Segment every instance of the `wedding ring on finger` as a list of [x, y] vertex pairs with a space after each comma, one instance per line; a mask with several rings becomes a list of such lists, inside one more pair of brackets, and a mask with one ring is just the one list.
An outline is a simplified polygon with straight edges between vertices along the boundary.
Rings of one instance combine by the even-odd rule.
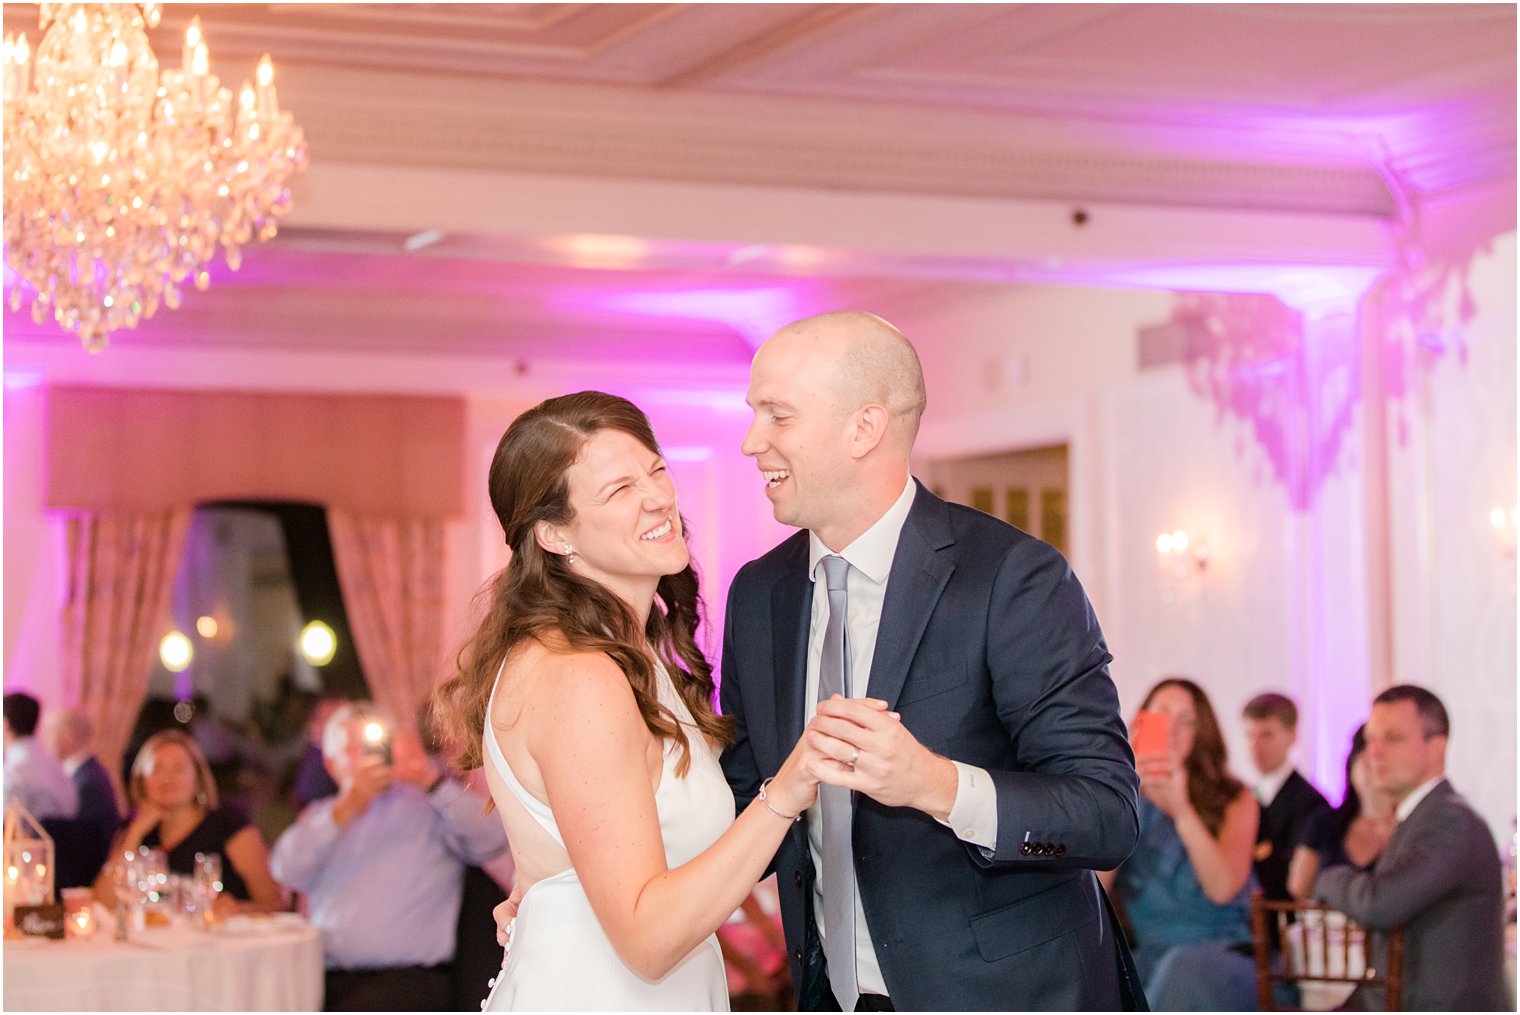
[[857, 748], [853, 752], [847, 764], [853, 770], [855, 768], [860, 756], [860, 752]]

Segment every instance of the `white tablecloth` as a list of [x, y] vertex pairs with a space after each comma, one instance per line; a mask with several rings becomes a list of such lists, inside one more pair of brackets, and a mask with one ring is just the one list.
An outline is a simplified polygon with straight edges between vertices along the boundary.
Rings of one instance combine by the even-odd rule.
[[5, 942], [3, 949], [5, 1010], [163, 1011], [320, 1010], [323, 998], [323, 959], [320, 933], [310, 926], [285, 924], [245, 934], [202, 933], [186, 930], [148, 930], [126, 943], [112, 941], [108, 930], [88, 940]]

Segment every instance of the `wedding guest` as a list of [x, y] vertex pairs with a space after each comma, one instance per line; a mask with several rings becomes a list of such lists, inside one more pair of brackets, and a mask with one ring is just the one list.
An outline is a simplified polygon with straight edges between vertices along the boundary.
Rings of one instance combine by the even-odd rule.
[[1253, 866], [1257, 881], [1266, 899], [1284, 901], [1291, 899], [1287, 884], [1290, 861], [1310, 819], [1330, 809], [1327, 800], [1295, 767], [1290, 753], [1296, 740], [1298, 709], [1292, 699], [1278, 692], [1264, 692], [1249, 700], [1243, 712], [1247, 742], [1253, 765], [1260, 776], [1255, 790], [1261, 813]]
[[60, 763], [35, 737], [41, 707], [36, 698], [22, 692], [12, 692], [3, 697], [4, 791], [6, 800], [19, 800], [35, 818], [72, 818], [77, 814], [79, 802], [77, 789]]
[[1168, 716], [1169, 741], [1166, 750], [1136, 754], [1140, 780], [1140, 841], [1127, 861], [1105, 880], [1115, 887], [1135, 939], [1134, 955], [1149, 1003], [1157, 1011], [1255, 1010], [1255, 967], [1250, 957], [1250, 909], [1252, 845], [1255, 841], [1260, 810], [1250, 790], [1226, 769], [1227, 751], [1207, 694], [1192, 680], [1174, 677], [1162, 680], [1147, 695], [1141, 708]]
[[323, 734], [328, 720], [337, 708], [344, 704], [344, 698], [320, 698], [313, 706], [303, 733], [304, 745], [298, 763], [291, 792], [291, 796], [297, 807], [303, 809], [311, 803], [337, 794], [338, 786], [328, 771], [322, 749]]
[[[344, 703], [329, 716], [322, 741], [325, 764], [339, 787], [338, 795], [311, 803], [276, 842], [271, 861], [279, 882], [306, 895], [309, 919], [323, 932], [326, 1010], [444, 1010], [450, 1005], [449, 965], [456, 949], [456, 926], [466, 865], [486, 862], [506, 850], [506, 840], [499, 817], [486, 811], [484, 799], [430, 764], [415, 736], [394, 733], [394, 724], [375, 709]], [[365, 731], [373, 723], [387, 730], [386, 740], [366, 740]], [[387, 758], [382, 744], [388, 740], [393, 757]]]
[[89, 720], [78, 709], [51, 710], [41, 723], [40, 736], [50, 752], [58, 758], [77, 789], [79, 804], [77, 815], [71, 819], [58, 818], [44, 819], [44, 826], [54, 839], [56, 883], [59, 888], [92, 885], [108, 857], [110, 845], [121, 820], [116, 793], [107, 769], [92, 751], [93, 728]]
[[[1373, 932], [1373, 968], [1385, 969], [1388, 930], [1404, 927], [1403, 1006], [1404, 1010], [1501, 1011], [1514, 1009], [1504, 977], [1504, 898], [1499, 854], [1487, 824], [1443, 776], [1450, 729], [1448, 714], [1438, 696], [1415, 685], [1397, 685], [1376, 696], [1365, 730], [1373, 786], [1395, 798], [1397, 824], [1375, 865], [1360, 871], [1348, 864], [1326, 867], [1316, 878], [1313, 895]], [[1345, 1006], [1352, 1010], [1378, 1010], [1385, 1007], [1381, 989], [1360, 985]]]
[[[220, 806], [212, 771], [194, 740], [181, 730], [164, 730], [148, 738], [133, 761], [128, 794], [136, 809], [112, 846], [112, 858], [142, 846], [164, 849], [170, 872], [189, 875], [195, 873], [197, 853], [221, 855], [224, 890], [216, 905], [219, 913], [278, 911], [287, 907], [288, 899], [271, 874], [264, 839], [248, 819], [232, 807]], [[108, 902], [114, 901], [113, 871], [110, 864], [96, 880], [96, 895]]]
[[1383, 849], [1395, 825], [1395, 802], [1392, 795], [1371, 783], [1370, 760], [1366, 756], [1365, 724], [1356, 730], [1346, 764], [1346, 794], [1339, 808], [1319, 813], [1309, 820], [1293, 856], [1288, 875], [1288, 890], [1295, 899], [1311, 899], [1314, 881], [1321, 869], [1346, 863], [1358, 870], [1367, 870]]

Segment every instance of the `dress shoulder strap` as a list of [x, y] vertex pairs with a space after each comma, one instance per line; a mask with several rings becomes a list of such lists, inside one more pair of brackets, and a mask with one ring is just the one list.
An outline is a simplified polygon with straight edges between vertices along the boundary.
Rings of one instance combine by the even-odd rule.
[[556, 843], [563, 847], [564, 842], [550, 808], [530, 794], [515, 775], [500, 746], [491, 724], [491, 714], [496, 691], [505, 665], [505, 658], [494, 681], [487, 709], [484, 728], [482, 732], [486, 754], [501, 780], [526, 812], [535, 820]]

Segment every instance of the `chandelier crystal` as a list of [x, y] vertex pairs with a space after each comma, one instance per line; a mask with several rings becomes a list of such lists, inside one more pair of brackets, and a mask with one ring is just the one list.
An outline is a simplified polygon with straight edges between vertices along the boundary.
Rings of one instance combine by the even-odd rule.
[[[112, 331], [135, 327], [162, 306], [179, 307], [187, 277], [202, 291], [209, 285], [208, 264], [221, 246], [230, 269], [238, 269], [243, 245], [275, 236], [278, 218], [291, 207], [287, 178], [307, 164], [303, 132], [277, 104], [269, 55], [258, 63], [256, 85], [245, 82], [237, 98], [210, 72], [208, 51], [197, 18], [189, 24], [179, 69], [160, 69], [145, 32], [160, 21], [157, 3], [42, 3], [40, 21], [42, 35], [34, 54], [24, 34], [4, 39], [4, 232], [7, 262], [32, 288], [32, 318], [40, 325], [49, 315], [93, 353], [104, 348]], [[10, 309], [20, 311], [24, 296], [19, 279], [9, 293]]]

